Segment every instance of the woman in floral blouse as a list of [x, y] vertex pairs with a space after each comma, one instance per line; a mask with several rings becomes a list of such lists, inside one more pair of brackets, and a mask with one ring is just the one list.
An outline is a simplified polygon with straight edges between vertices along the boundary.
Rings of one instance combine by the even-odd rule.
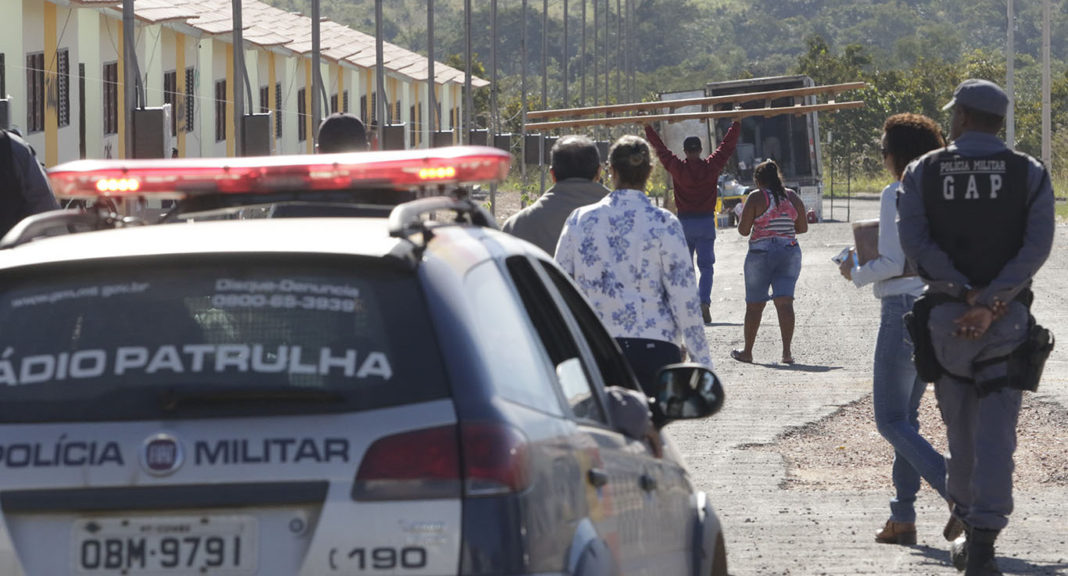
[[711, 367], [712, 363], [704, 331], [693, 268], [681, 223], [673, 214], [654, 205], [643, 191], [652, 170], [650, 146], [645, 139], [628, 135], [620, 138], [609, 151], [609, 176], [614, 190], [598, 203], [578, 208], [567, 219], [555, 252], [556, 261], [572, 276], [612, 335], [620, 344], [648, 395], [654, 392], [656, 371], [665, 364], [681, 361], [683, 344], [691, 360]]

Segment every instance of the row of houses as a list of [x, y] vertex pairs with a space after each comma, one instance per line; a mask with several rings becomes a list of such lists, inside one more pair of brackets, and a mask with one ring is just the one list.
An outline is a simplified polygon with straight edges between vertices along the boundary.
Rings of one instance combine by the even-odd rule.
[[[311, 19], [252, 0], [242, 0], [242, 22], [247, 80], [234, 76], [231, 0], [135, 0], [137, 64], [147, 107], [170, 105], [171, 146], [183, 157], [234, 156], [234, 83], [252, 88], [245, 96], [245, 112], [271, 113], [271, 153], [313, 153]], [[7, 101], [7, 123], [21, 132], [46, 166], [81, 158], [124, 158], [132, 148], [126, 141], [125, 63], [120, 0], [0, 0], [0, 93]], [[432, 139], [428, 88], [433, 85], [438, 129], [460, 133], [465, 76], [462, 71], [435, 62], [433, 80], [429, 79], [427, 57], [384, 43], [386, 124], [406, 124], [405, 147], [417, 147]], [[341, 110], [376, 122], [375, 37], [324, 19], [321, 23], [320, 75], [329, 102], [321, 103], [322, 115]], [[473, 88], [489, 85], [484, 79], [471, 78]]]

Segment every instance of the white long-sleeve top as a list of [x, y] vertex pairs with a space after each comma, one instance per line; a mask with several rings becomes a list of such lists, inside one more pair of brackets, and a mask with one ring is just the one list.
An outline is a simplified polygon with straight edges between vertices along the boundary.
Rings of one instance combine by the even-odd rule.
[[896, 181], [883, 189], [880, 200], [878, 247], [879, 256], [852, 270], [852, 279], [857, 288], [872, 283], [874, 295], [879, 298], [903, 294], [918, 296], [923, 292], [924, 283], [919, 276], [900, 277], [904, 270], [906, 261], [898, 233], [897, 218], [897, 195], [901, 184]]
[[712, 361], [704, 331], [694, 272], [681, 223], [673, 214], [652, 204], [642, 191], [622, 188], [612, 192], [599, 202], [576, 209], [566, 220], [555, 254], [556, 260], [573, 278], [613, 337], [647, 338], [685, 345], [692, 360], [712, 368]]

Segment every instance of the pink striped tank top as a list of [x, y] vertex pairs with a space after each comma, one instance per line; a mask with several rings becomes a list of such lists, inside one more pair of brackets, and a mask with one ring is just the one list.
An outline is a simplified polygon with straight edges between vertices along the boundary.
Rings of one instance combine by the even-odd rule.
[[753, 230], [750, 237], [750, 243], [767, 238], [795, 238], [795, 222], [798, 215], [796, 208], [789, 198], [792, 192], [787, 188], [785, 198], [776, 204], [773, 199], [773, 195], [767, 189], [762, 190], [768, 208], [754, 220]]

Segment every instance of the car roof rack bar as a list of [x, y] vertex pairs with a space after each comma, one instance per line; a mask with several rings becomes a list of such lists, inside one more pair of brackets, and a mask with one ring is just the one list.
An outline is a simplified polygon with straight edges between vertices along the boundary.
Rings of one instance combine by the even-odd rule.
[[450, 211], [455, 212], [458, 218], [471, 225], [497, 229], [496, 221], [492, 215], [482, 206], [468, 199], [456, 199], [442, 196], [421, 199], [408, 202], [397, 206], [391, 211], [388, 222], [388, 229], [391, 237], [406, 237], [415, 232], [426, 232], [426, 228], [421, 216], [440, 211]]
[[87, 210], [61, 209], [31, 215], [17, 223], [0, 241], [0, 250], [13, 248], [30, 242], [35, 239], [57, 230], [63, 230], [63, 234], [76, 232], [72, 228], [80, 227], [98, 230], [142, 223], [136, 218], [123, 218], [110, 212], [97, 210]]

